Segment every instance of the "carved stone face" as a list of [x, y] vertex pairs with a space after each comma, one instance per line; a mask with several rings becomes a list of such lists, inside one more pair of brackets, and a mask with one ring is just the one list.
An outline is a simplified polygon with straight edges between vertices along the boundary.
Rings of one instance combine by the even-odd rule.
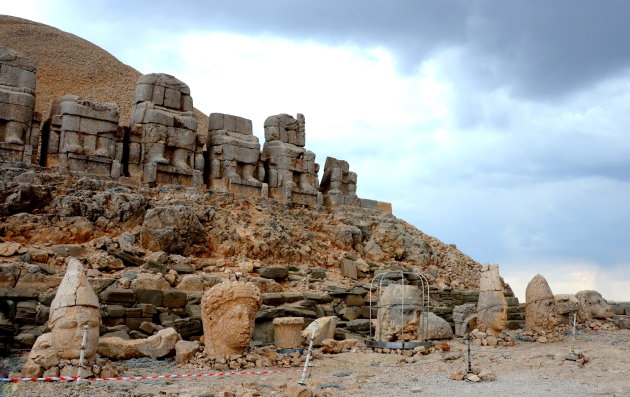
[[54, 347], [59, 357], [66, 359], [74, 359], [79, 358], [80, 354], [84, 326], [88, 326], [85, 355], [85, 358], [92, 358], [95, 354], [99, 339], [100, 314], [98, 309], [94, 307], [82, 306], [71, 306], [57, 309], [56, 317], [51, 326]]
[[379, 340], [390, 341], [417, 339], [417, 331], [420, 321], [419, 315], [422, 302], [422, 296], [420, 291], [416, 286], [393, 284], [386, 287], [378, 301], [377, 324], [375, 336]]
[[252, 299], [242, 297], [226, 303], [212, 313], [212, 317], [204, 331], [204, 338], [206, 346], [211, 354], [239, 354], [246, 350], [252, 338], [255, 315], [259, 307], [259, 303]]
[[612, 317], [613, 313], [612, 309], [598, 291], [588, 290], [585, 291], [581, 291], [576, 294], [576, 298], [578, 302], [578, 320], [581, 322], [589, 321], [594, 318], [599, 319], [603, 319]]

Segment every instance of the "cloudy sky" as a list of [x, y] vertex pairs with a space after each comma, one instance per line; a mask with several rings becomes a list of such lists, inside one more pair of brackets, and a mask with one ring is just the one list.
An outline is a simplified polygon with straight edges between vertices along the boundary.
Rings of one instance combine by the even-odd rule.
[[500, 263], [502, 274], [522, 299], [527, 282], [539, 271], [546, 277], [555, 293], [573, 293], [582, 289], [599, 289], [607, 299], [630, 300], [630, 25], [630, 1], [534, 0], [523, 2], [479, 0], [335, 0], [251, 0], [224, 2], [198, 1], [23, 1], [0, 4], [0, 12], [43, 22], [87, 39], [143, 73], [163, 72], [175, 75], [190, 86], [195, 106], [206, 113], [230, 113], [253, 119], [255, 132], [263, 141], [263, 120], [276, 113], [305, 113], [307, 125], [307, 147], [317, 153], [321, 165], [327, 155], [347, 160], [359, 176], [359, 196], [393, 202], [394, 214], [447, 243], [452, 243], [479, 262]]

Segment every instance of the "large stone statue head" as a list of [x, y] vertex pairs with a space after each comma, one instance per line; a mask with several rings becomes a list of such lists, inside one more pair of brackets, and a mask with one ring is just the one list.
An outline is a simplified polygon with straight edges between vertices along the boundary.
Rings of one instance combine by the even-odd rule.
[[575, 296], [578, 302], [578, 307], [577, 318], [579, 322], [585, 322], [590, 321], [593, 319], [602, 319], [611, 318], [613, 314], [612, 308], [601, 295], [599, 292], [592, 290], [579, 291]]
[[377, 324], [376, 328], [375, 339], [386, 341], [397, 341], [414, 340], [418, 339], [418, 328], [420, 324], [420, 320], [419, 316], [422, 304], [422, 293], [416, 286], [410, 285], [391, 284], [386, 287], [378, 301]]
[[59, 357], [66, 359], [72, 359], [79, 358], [83, 335], [83, 328], [87, 325], [87, 335], [85, 357], [90, 358], [95, 355], [99, 337], [100, 315], [98, 298], [89, 284], [84, 272], [82, 265], [78, 260], [71, 258], [68, 262], [68, 267], [64, 277], [51, 304], [50, 310], [49, 325], [51, 330], [53, 346]]
[[504, 295], [503, 288], [499, 273], [499, 266], [495, 264], [484, 264], [481, 269], [480, 280], [480, 292], [477, 307], [477, 312], [478, 328], [482, 331], [492, 335], [498, 335], [505, 327], [507, 316], [507, 302]]
[[248, 347], [253, 333], [255, 314], [260, 308], [262, 300], [260, 289], [251, 283], [235, 282], [226, 282], [215, 285], [204, 293], [201, 304], [206, 354], [211, 355], [242, 354]]
[[558, 323], [559, 316], [557, 315], [556, 304], [553, 294], [545, 278], [538, 273], [528, 284], [526, 290], [526, 314], [525, 329], [541, 332], [548, 332], [553, 330]]

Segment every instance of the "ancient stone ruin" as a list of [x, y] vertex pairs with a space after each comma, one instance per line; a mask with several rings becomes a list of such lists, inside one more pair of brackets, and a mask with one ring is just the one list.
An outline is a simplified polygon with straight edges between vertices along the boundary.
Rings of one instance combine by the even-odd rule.
[[545, 278], [538, 273], [528, 284], [526, 290], [526, 310], [525, 329], [541, 332], [549, 332], [553, 330], [558, 323], [556, 305], [554, 296]]
[[197, 122], [193, 114], [193, 104], [189, 86], [172, 76], [165, 74], [149, 74], [143, 76], [137, 81], [134, 104], [131, 113], [131, 134], [140, 137], [141, 147], [138, 162], [142, 167], [142, 181], [147, 184], [170, 183], [199, 186], [203, 183], [202, 172], [204, 168], [202, 150], [204, 143], [203, 134], [197, 135]]
[[503, 284], [499, 275], [499, 266], [495, 264], [486, 264], [481, 267], [480, 289], [479, 298], [477, 306], [477, 328], [481, 331], [491, 335], [497, 335], [505, 328], [507, 317], [507, 302], [504, 295]]
[[225, 282], [217, 285], [209, 289], [204, 293], [201, 304], [201, 311], [204, 333], [204, 338], [206, 349], [206, 354], [210, 356], [230, 354], [240, 354], [248, 349], [253, 332], [255, 315], [260, 308], [262, 301], [260, 291], [253, 283], [235, 283]]
[[0, 161], [16, 161], [28, 163], [33, 162], [33, 155], [36, 151], [39, 138], [39, 122], [40, 116], [34, 112], [35, 104], [35, 81], [36, 66], [33, 61], [10, 49], [0, 45]]
[[322, 196], [319, 190], [319, 184], [317, 174], [320, 166], [315, 162], [315, 153], [305, 149], [305, 117], [299, 113], [296, 119], [287, 114], [278, 114], [267, 118], [264, 123], [265, 131], [265, 142], [260, 159], [264, 162], [269, 188], [270, 196], [281, 201], [292, 201], [300, 204], [317, 205], [323, 204]]
[[251, 119], [220, 113], [209, 114], [208, 131], [198, 131], [190, 89], [185, 83], [170, 75], [158, 73], [143, 75], [137, 80], [129, 124], [120, 124], [120, 108], [114, 103], [103, 103], [69, 94], [55, 101], [40, 133], [41, 116], [35, 113], [35, 80], [36, 66], [34, 62], [10, 49], [0, 46], [0, 161], [14, 161], [58, 168], [62, 171], [110, 178], [152, 187], [159, 185], [173, 184], [249, 196], [273, 198], [282, 202], [302, 205], [351, 206], [370, 208], [391, 212], [391, 204], [357, 198], [357, 174], [350, 171], [347, 161], [327, 158], [322, 187], [318, 179], [319, 166], [314, 153], [306, 149], [305, 116], [299, 113], [296, 118], [285, 113], [268, 117], [263, 124], [265, 141], [262, 151], [258, 138], [254, 135]]
[[99, 103], [82, 99], [74, 95], [67, 95], [60, 99], [58, 118], [60, 122], [59, 141], [59, 165], [62, 171], [77, 171], [109, 176], [116, 178], [120, 176], [121, 168], [120, 161], [115, 159], [117, 146], [117, 136], [120, 111], [118, 105], [110, 103]]
[[101, 323], [98, 298], [89, 284], [81, 263], [75, 259], [69, 259], [66, 273], [50, 306], [50, 315], [48, 321], [50, 332], [40, 336], [35, 343], [23, 370], [24, 375], [29, 377], [52, 376], [77, 376], [78, 365], [71, 361], [80, 358], [84, 329], [88, 332], [84, 352], [86, 375], [92, 375], [92, 367], [95, 363], [96, 350], [99, 342], [99, 327]]

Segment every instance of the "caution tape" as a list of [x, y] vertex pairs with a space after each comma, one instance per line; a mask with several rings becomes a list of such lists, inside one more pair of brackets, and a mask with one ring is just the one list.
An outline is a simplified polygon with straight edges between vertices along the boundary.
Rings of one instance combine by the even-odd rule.
[[266, 374], [272, 374], [292, 372], [301, 372], [301, 370], [293, 369], [291, 370], [257, 371], [241, 372], [207, 373], [209, 374], [180, 374], [168, 375], [146, 376], [124, 377], [102, 378], [80, 378], [76, 376], [46, 377], [38, 378], [0, 378], [0, 382], [10, 382], [33, 381], [63, 381], [61, 380], [74, 381], [81, 379], [87, 381], [112, 381], [135, 380], [163, 379], [168, 378], [186, 378], [222, 376], [239, 375]]

